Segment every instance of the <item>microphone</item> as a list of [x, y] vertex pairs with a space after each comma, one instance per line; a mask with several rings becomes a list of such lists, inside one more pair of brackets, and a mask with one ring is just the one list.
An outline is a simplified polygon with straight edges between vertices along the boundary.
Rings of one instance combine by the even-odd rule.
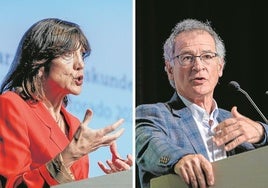
[[[247, 92], [241, 88], [239, 84], [235, 81], [232, 81], [228, 83], [231, 85], [238, 91], [245, 95], [249, 101], [255, 109], [265, 122], [267, 124], [268, 124], [268, 120], [266, 118], [260, 110], [255, 103], [251, 98]], [[268, 91], [266, 91], [266, 94], [268, 94]]]

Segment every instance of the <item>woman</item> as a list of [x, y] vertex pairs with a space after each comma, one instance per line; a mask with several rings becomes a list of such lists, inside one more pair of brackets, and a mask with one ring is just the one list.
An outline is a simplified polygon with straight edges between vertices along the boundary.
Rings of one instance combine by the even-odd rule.
[[89, 55], [91, 50], [87, 39], [77, 24], [65, 21], [59, 19], [49, 18], [40, 21], [34, 24], [24, 35], [20, 43], [14, 60], [10, 70], [3, 82], [0, 91], [0, 176], [3, 187], [47, 187], [58, 184], [83, 179], [88, 177], [89, 167], [88, 153], [92, 152], [100, 147], [109, 145], [112, 153], [112, 160], [107, 162], [110, 168], [106, 168], [104, 164], [98, 163], [105, 173], [110, 173], [129, 169], [132, 165], [132, 156], [129, 154], [126, 160], [120, 159], [116, 149], [115, 140], [123, 133], [123, 129], [115, 131], [121, 124], [124, 120], [120, 120], [113, 124], [104, 128], [97, 130], [90, 129], [87, 126], [92, 116], [92, 110], [87, 110], [84, 120], [81, 122], [71, 114], [65, 108], [68, 103], [67, 95], [70, 94], [76, 95], [80, 94], [82, 88], [84, 73], [84, 59]]

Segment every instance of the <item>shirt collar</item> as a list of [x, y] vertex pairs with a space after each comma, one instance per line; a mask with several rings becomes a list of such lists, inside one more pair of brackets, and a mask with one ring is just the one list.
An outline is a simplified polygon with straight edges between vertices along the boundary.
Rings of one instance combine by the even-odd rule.
[[195, 118], [199, 121], [204, 122], [202, 121], [216, 120], [217, 117], [219, 112], [217, 104], [215, 100], [213, 98], [213, 109], [211, 114], [208, 114], [203, 108], [199, 106], [194, 103], [193, 103], [178, 93], [177, 93], [178, 95], [186, 106], [189, 108]]

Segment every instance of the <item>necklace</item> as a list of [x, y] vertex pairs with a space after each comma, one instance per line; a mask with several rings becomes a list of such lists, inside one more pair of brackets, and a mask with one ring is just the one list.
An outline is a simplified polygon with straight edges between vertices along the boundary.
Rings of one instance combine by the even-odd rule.
[[56, 121], [56, 122], [61, 129], [64, 125], [65, 127], [62, 115], [60, 114], [57, 120]]
[[56, 123], [59, 124], [62, 118], [61, 119], [61, 115], [58, 115], [60, 116], [56, 119]]
[[60, 115], [58, 119], [57, 121], [56, 119], [56, 123], [57, 123], [59, 127], [65, 135], [68, 135], [68, 132], [65, 121], [61, 114]]

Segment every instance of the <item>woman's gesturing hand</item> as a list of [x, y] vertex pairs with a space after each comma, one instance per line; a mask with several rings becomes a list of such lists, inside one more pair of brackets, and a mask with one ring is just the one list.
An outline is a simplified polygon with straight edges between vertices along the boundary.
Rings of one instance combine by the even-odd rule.
[[103, 128], [94, 130], [94, 129], [88, 127], [88, 125], [92, 117], [92, 111], [88, 109], [86, 112], [84, 119], [81, 124], [70, 143], [61, 154], [66, 167], [70, 167], [73, 163], [75, 161], [85, 155], [86, 155], [91, 152], [96, 150], [101, 147], [111, 145], [117, 138], [121, 136], [124, 130], [125, 129], [121, 129], [117, 131], [114, 131], [123, 123], [123, 119], [121, 119], [114, 123], [110, 125]]
[[130, 169], [133, 164], [133, 162], [132, 155], [128, 154], [127, 157], [127, 159], [122, 159], [119, 154], [117, 148], [116, 142], [112, 142], [111, 146], [110, 144], [110, 149], [112, 156], [112, 160], [106, 160], [106, 162], [110, 168], [107, 168], [100, 160], [98, 163], [99, 167], [107, 174], [108, 174], [121, 171], [128, 170]]

